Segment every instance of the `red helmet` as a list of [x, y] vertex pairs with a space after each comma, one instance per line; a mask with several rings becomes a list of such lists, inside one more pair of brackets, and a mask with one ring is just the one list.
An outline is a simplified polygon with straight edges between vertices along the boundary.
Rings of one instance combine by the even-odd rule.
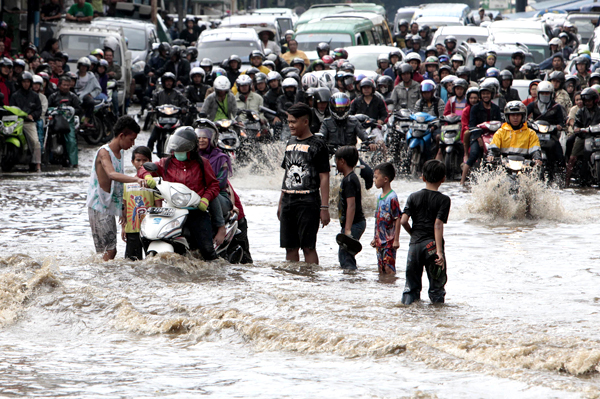
[[333, 57], [329, 55], [326, 55], [322, 57], [322, 61], [327, 65], [331, 65], [334, 61], [334, 59]]
[[348, 57], [348, 52], [343, 48], [336, 48], [335, 50], [334, 48], [333, 54], [336, 59], [347, 59]]

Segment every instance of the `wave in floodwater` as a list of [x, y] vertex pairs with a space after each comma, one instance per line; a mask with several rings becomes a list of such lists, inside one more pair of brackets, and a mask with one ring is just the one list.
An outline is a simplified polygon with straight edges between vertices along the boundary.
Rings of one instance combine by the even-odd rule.
[[[404, 356], [435, 368], [488, 374], [552, 388], [585, 393], [586, 397], [600, 397], [600, 341], [574, 336], [562, 335], [540, 324], [529, 325], [525, 322], [513, 322], [508, 329], [505, 323], [462, 319], [461, 312], [469, 312], [462, 304], [435, 306], [422, 303], [407, 308], [394, 301], [374, 303], [371, 288], [363, 277], [357, 276], [365, 291], [357, 297], [346, 298], [339, 281], [325, 280], [319, 285], [289, 285], [299, 279], [328, 279], [323, 267], [289, 263], [271, 263], [237, 268], [223, 263], [207, 263], [175, 255], [162, 256], [139, 262], [119, 261], [102, 263], [93, 258], [84, 261], [83, 270], [60, 272], [59, 267], [69, 268], [65, 260], [47, 260], [41, 263], [25, 255], [0, 258], [0, 327], [4, 328], [52, 311], [67, 329], [70, 320], [82, 321], [91, 335], [119, 331], [142, 336], [167, 335], [189, 343], [224, 341], [228, 344], [249, 346], [256, 351], [279, 351], [306, 354], [333, 354], [349, 358]], [[281, 288], [265, 283], [247, 286], [252, 279], [267, 279], [273, 275], [284, 283]], [[296, 312], [299, 307], [305, 309], [300, 318]], [[44, 329], [44, 322], [35, 328]]]
[[487, 215], [492, 219], [510, 220], [541, 219], [557, 221], [565, 221], [569, 216], [563, 206], [559, 195], [544, 182], [529, 174], [520, 174], [516, 177], [518, 184], [518, 193], [514, 192], [510, 179], [503, 170], [487, 170], [483, 168], [474, 172], [472, 177], [473, 181], [471, 189], [472, 198], [468, 203], [468, 209], [471, 214]]

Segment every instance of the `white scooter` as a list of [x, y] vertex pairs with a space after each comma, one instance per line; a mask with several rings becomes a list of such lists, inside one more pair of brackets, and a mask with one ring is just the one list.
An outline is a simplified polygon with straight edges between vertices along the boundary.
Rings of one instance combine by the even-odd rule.
[[[184, 230], [184, 226], [190, 210], [197, 209], [201, 199], [198, 194], [183, 184], [179, 183], [168, 182], [159, 177], [155, 177], [156, 187], [154, 191], [163, 199], [163, 207], [149, 207], [141, 224], [140, 237], [147, 256], [154, 256], [160, 253], [176, 253], [184, 255], [190, 252], [190, 246]], [[244, 252], [239, 245], [229, 248], [236, 234], [240, 233], [238, 227], [237, 214], [233, 213], [226, 222], [226, 235], [222, 244], [214, 247], [217, 254], [233, 263], [239, 263]], [[149, 171], [156, 171], [156, 165], [152, 163], [145, 163], [144, 168]]]

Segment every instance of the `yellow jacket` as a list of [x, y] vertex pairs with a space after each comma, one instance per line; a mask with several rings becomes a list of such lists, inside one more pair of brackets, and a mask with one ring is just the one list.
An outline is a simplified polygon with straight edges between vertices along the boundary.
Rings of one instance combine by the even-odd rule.
[[306, 68], [310, 65], [310, 61], [306, 54], [302, 51], [297, 49], [296, 53], [287, 52], [281, 55], [281, 56], [287, 63], [291, 65], [292, 60], [295, 58], [302, 58], [305, 63]]
[[532, 130], [528, 128], [526, 121], [519, 130], [514, 130], [509, 123], [504, 123], [498, 131], [494, 134], [490, 148], [492, 150], [497, 150], [503, 155], [514, 155], [518, 154], [526, 157], [531, 156], [534, 158], [539, 158], [540, 143], [536, 133]]

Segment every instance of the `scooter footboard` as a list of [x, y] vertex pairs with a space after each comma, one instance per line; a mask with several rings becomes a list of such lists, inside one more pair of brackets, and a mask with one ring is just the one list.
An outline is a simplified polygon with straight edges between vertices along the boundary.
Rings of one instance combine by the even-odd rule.
[[149, 245], [147, 249], [147, 253], [149, 253], [153, 251], [157, 253], [171, 253], [175, 252], [174, 249], [173, 245], [167, 242], [158, 240], [156, 241], [152, 241]]

